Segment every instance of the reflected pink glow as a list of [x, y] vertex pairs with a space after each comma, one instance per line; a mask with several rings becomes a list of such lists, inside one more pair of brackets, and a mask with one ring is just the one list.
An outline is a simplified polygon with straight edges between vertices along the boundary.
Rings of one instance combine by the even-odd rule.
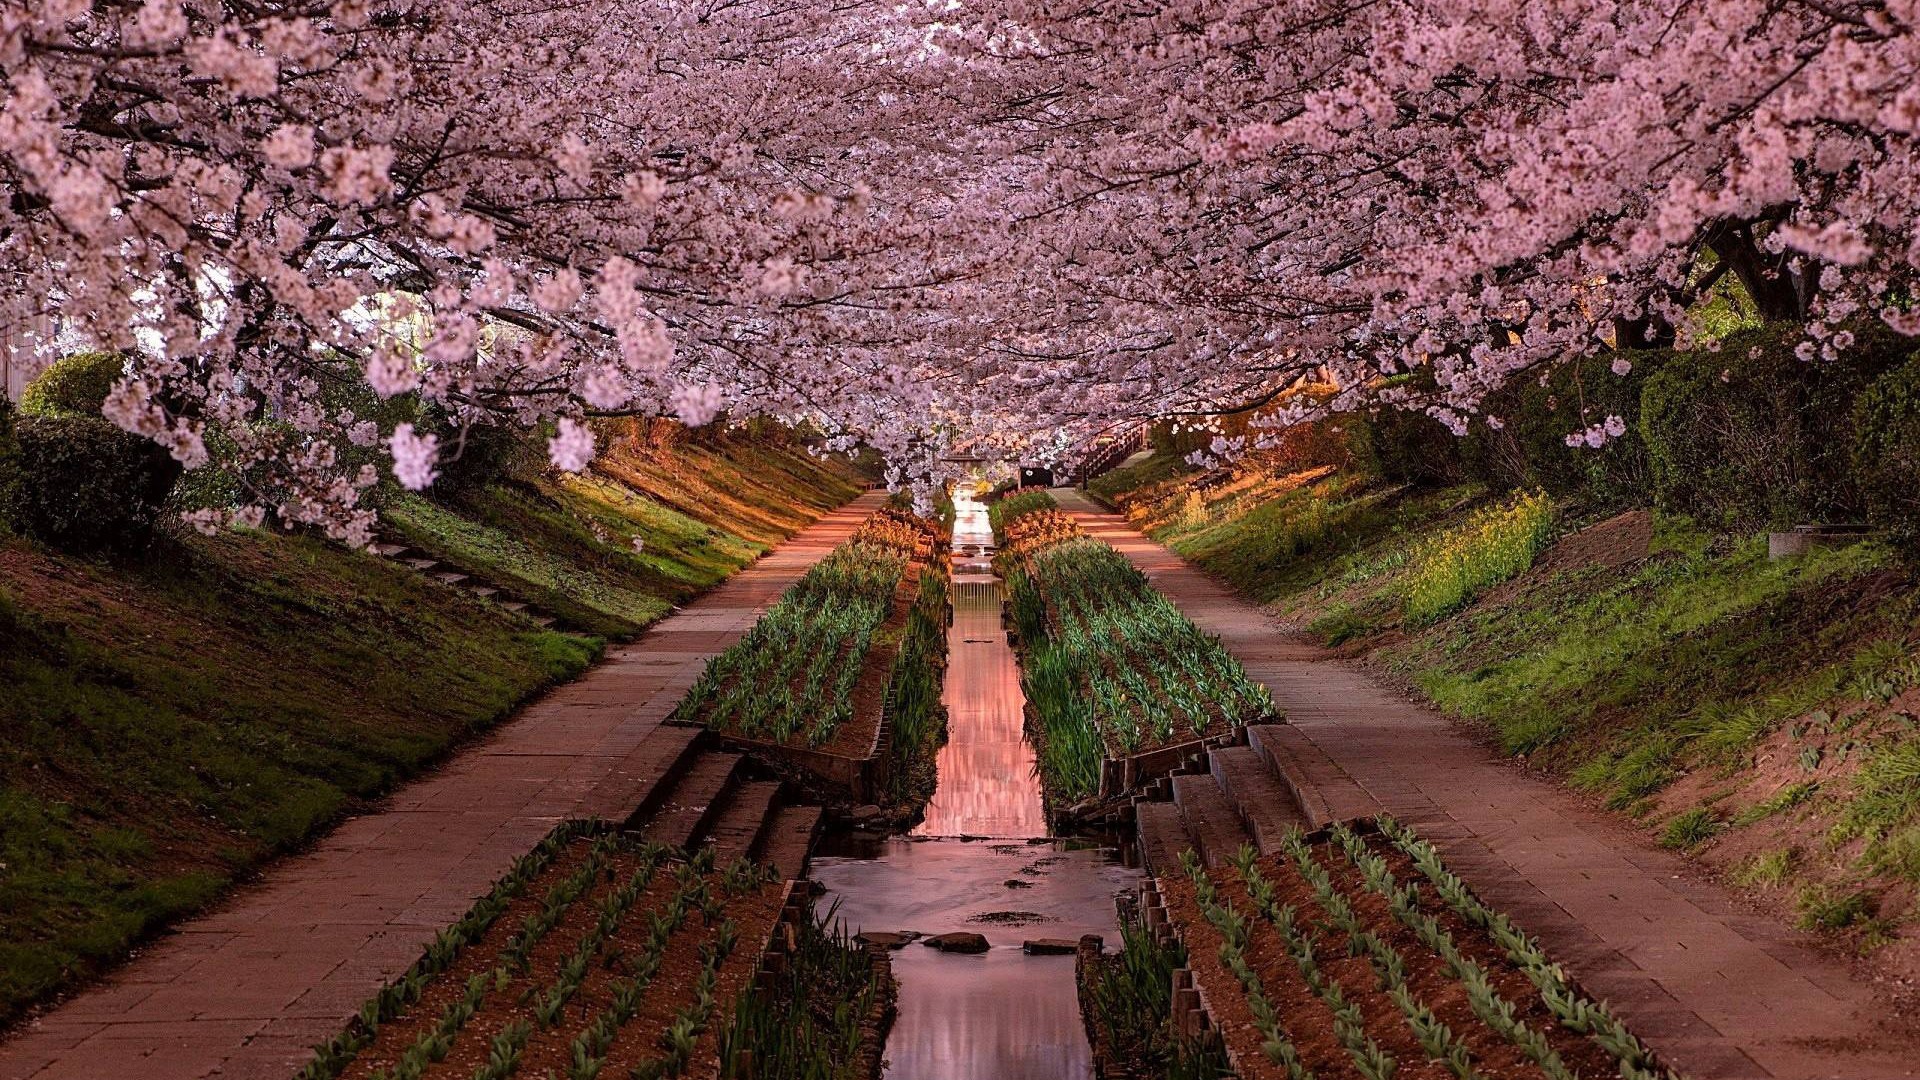
[[1018, 665], [1000, 622], [1003, 585], [990, 571], [992, 536], [984, 506], [963, 489], [955, 497], [953, 625], [949, 633], [949, 668], [944, 689], [949, 716], [949, 740], [937, 757], [938, 786], [916, 835], [1027, 838], [1048, 835], [1032, 749], [1023, 738], [1023, 699]]
[[[963, 492], [956, 495], [954, 620], [945, 690], [951, 737], [938, 756], [938, 787], [916, 836], [858, 842], [842, 837], [813, 861], [813, 873], [850, 929], [983, 932], [994, 947], [985, 955], [947, 955], [914, 943], [894, 955], [900, 1010], [887, 1042], [888, 1080], [1075, 1080], [1091, 1075], [1091, 1058], [1078, 1008], [1072, 956], [1026, 957], [1019, 946], [1026, 938], [1100, 934], [1115, 944], [1114, 896], [1138, 882], [1138, 873], [1118, 865], [1109, 852], [1065, 841], [990, 843], [951, 839], [960, 835], [1029, 841], [1048, 835], [1031, 748], [1023, 740], [1020, 672], [1000, 624], [1002, 584], [990, 571], [991, 536], [981, 504]], [[980, 916], [1013, 910], [1026, 913], [1024, 926], [978, 920]]]

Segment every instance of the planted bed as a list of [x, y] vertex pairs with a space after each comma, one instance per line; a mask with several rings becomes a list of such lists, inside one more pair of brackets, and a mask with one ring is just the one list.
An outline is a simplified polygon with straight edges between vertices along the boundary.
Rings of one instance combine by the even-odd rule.
[[1025, 689], [1035, 714], [1041, 771], [1055, 806], [1095, 796], [1119, 796], [1137, 781], [1177, 763], [1186, 748], [1277, 717], [1271, 697], [1218, 642], [1187, 619], [1119, 551], [1087, 535], [1043, 493], [1021, 492], [997, 503], [1001, 550], [995, 561], [1008, 586], [1012, 619], [1021, 651]]
[[930, 761], [945, 728], [938, 695], [946, 654], [945, 633], [949, 570], [941, 556], [945, 538], [936, 524], [891, 506], [875, 513], [849, 538], [792, 585], [740, 641], [713, 659], [674, 712], [676, 721], [703, 724], [749, 750], [765, 750], [773, 760], [796, 765], [859, 800], [918, 806], [931, 791]]
[[1384, 817], [1378, 824], [1337, 825], [1314, 836], [1289, 835], [1277, 854], [1265, 856], [1245, 847], [1228, 867], [1209, 871], [1191, 851], [1183, 856], [1184, 871], [1158, 880], [1168, 918], [1191, 958], [1194, 976], [1243, 1080], [1268, 1077], [1471, 1078], [1616, 1076], [1631, 1080], [1671, 1077], [1607, 1007], [1588, 998], [1511, 919], [1485, 905], [1442, 863], [1435, 849], [1406, 828]]

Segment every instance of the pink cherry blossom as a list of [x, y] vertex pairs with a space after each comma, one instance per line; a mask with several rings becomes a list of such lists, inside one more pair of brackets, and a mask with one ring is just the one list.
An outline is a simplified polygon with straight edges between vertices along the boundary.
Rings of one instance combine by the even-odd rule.
[[388, 443], [393, 462], [393, 473], [401, 486], [410, 490], [422, 490], [430, 486], [437, 477], [436, 465], [438, 449], [438, 437], [432, 434], [416, 435], [412, 423], [399, 423], [393, 431]]
[[586, 469], [595, 455], [595, 441], [592, 432], [584, 425], [569, 417], [562, 417], [557, 422], [556, 434], [550, 439], [548, 447], [549, 459], [554, 467], [565, 472], [580, 472]]

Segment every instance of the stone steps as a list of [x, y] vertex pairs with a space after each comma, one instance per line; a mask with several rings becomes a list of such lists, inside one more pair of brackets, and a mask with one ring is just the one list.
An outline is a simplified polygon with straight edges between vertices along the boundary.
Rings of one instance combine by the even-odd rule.
[[1170, 802], [1141, 801], [1135, 804], [1137, 829], [1142, 859], [1147, 869], [1157, 876], [1180, 873], [1180, 853], [1193, 846], [1177, 808]]
[[657, 806], [641, 805], [632, 818], [647, 839], [678, 847], [691, 847], [718, 812], [744, 758], [738, 753], [702, 751], [671, 782], [671, 787], [659, 798]]
[[1253, 838], [1242, 821], [1238, 810], [1210, 773], [1175, 775], [1172, 779], [1173, 802], [1188, 836], [1208, 867], [1215, 868], [1227, 865], [1232, 856], [1243, 846], [1252, 844]]
[[1262, 853], [1270, 854], [1278, 850], [1281, 841], [1292, 828], [1306, 829], [1306, 821], [1296, 800], [1281, 778], [1276, 776], [1265, 758], [1249, 745], [1216, 749], [1210, 756], [1209, 766], [1212, 777], [1238, 814], [1255, 844]]
[[772, 865], [783, 876], [791, 880], [805, 875], [808, 856], [819, 832], [823, 816], [822, 808], [814, 805], [784, 805], [776, 808], [756, 842], [751, 856], [757, 861]]
[[1191, 847], [1211, 869], [1225, 865], [1243, 845], [1251, 844], [1264, 853], [1273, 853], [1291, 828], [1309, 832], [1335, 822], [1373, 813], [1371, 799], [1298, 730], [1282, 723], [1248, 728], [1248, 745], [1216, 747], [1205, 757], [1205, 771], [1180, 771], [1151, 783], [1134, 802], [1137, 832], [1143, 860], [1155, 874], [1179, 872], [1178, 854]]
[[1377, 802], [1354, 781], [1298, 728], [1287, 724], [1253, 725], [1248, 728], [1248, 745], [1265, 759], [1271, 771], [1292, 795], [1308, 830], [1322, 828], [1336, 821], [1378, 813]]
[[750, 780], [737, 783], [726, 794], [721, 806], [708, 825], [700, 841], [714, 848], [718, 864], [724, 866], [750, 855], [760, 836], [769, 823], [780, 795], [782, 784], [777, 781]]
[[461, 588], [479, 598], [493, 602], [511, 613], [521, 615], [542, 628], [551, 628], [559, 622], [556, 617], [524, 601], [514, 599], [509, 591], [448, 564], [430, 553], [403, 543], [387, 541], [370, 544], [366, 550], [379, 557], [400, 563], [449, 587]]
[[639, 809], [662, 800], [673, 778], [683, 772], [697, 753], [697, 742], [703, 730], [697, 727], [663, 724], [650, 732], [615, 766], [602, 777], [582, 800], [576, 815], [621, 824], [629, 824]]

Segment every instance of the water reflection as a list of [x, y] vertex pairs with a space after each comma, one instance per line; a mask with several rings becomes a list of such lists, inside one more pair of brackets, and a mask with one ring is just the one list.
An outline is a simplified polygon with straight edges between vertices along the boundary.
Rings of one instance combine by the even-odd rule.
[[[1001, 583], [990, 572], [991, 536], [981, 503], [964, 493], [955, 499], [955, 613], [945, 694], [949, 710], [949, 741], [938, 757], [938, 786], [924, 822], [913, 837], [830, 841], [811, 866], [848, 924], [857, 930], [982, 933], [993, 947], [982, 955], [945, 954], [915, 943], [893, 954], [901, 987], [898, 1017], [888, 1041], [888, 1076], [894, 1080], [1074, 1080], [1091, 1075], [1091, 1061], [1077, 1004], [1072, 956], [1026, 956], [1020, 946], [1028, 938], [1076, 939], [1090, 932], [1115, 940], [1113, 897], [1138, 880], [1109, 850], [1045, 838], [1046, 826], [1030, 748], [1021, 735], [1022, 698], [1015, 661], [1000, 624]], [[1003, 842], [959, 840], [958, 836], [1011, 838]]]

